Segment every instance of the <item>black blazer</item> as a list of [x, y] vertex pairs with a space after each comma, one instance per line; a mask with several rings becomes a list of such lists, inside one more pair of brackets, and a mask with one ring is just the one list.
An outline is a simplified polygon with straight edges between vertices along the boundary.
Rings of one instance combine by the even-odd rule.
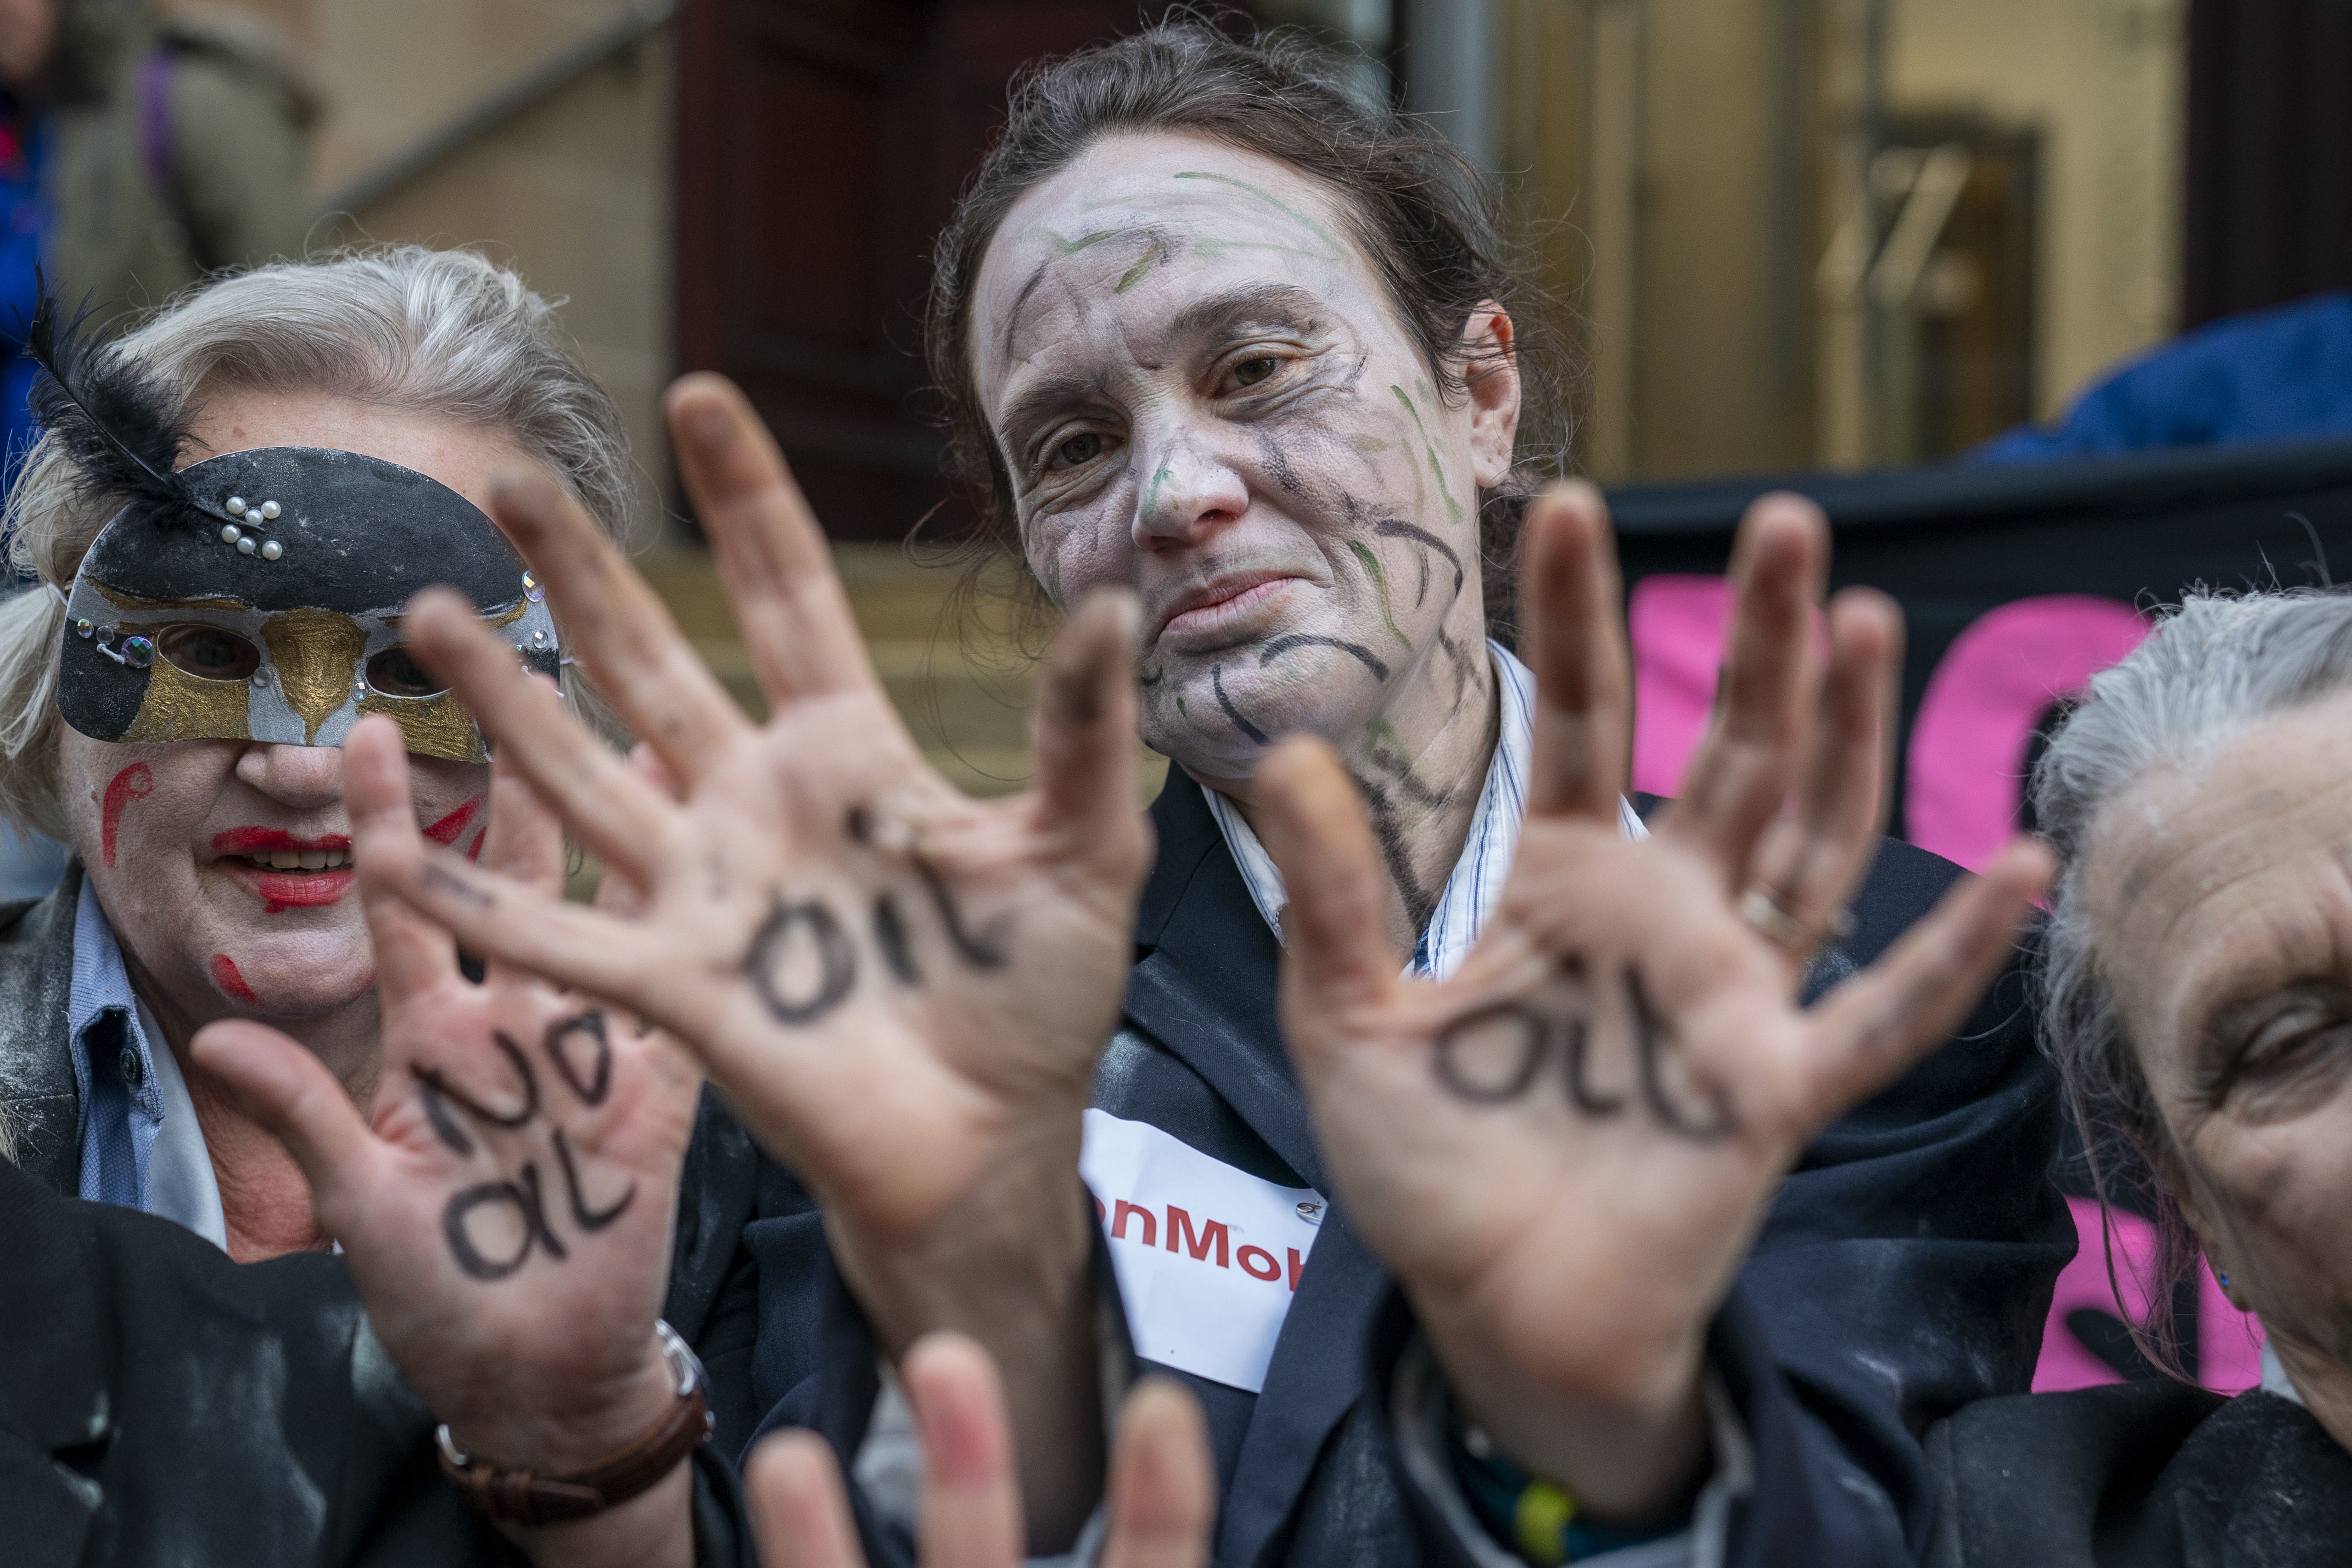
[[2352, 1458], [2309, 1414], [2292, 1402], [2257, 1390], [2232, 1399], [2176, 1383], [2137, 1383], [2064, 1394], [2013, 1396], [1974, 1405], [1931, 1430], [1927, 1446], [1941, 1505], [1927, 1568], [2005, 1568], [2020, 1563], [2067, 1568], [2332, 1568], [2352, 1561]]
[[[460, 1568], [523, 1561], [440, 1477], [431, 1441], [433, 1421], [373, 1339], [341, 1258], [310, 1253], [242, 1267], [173, 1221], [58, 1195], [0, 1159], [0, 1557], [14, 1568], [202, 1563], [295, 1568]], [[698, 1561], [749, 1567], [752, 1561], [730, 1466], [711, 1447], [695, 1459]]]
[[[1713, 1342], [1718, 1365], [1759, 1440], [1759, 1483], [1735, 1531], [1734, 1563], [1914, 1563], [1926, 1539], [1930, 1497], [1918, 1439], [1931, 1422], [1978, 1398], [2028, 1387], [2054, 1279], [2074, 1247], [2072, 1220], [2047, 1175], [2058, 1139], [2055, 1080], [2036, 1049], [2013, 968], [1949, 1045], [1820, 1138], [1785, 1184]], [[1148, 1122], [1255, 1176], [1331, 1194], [1277, 1027], [1277, 948], [1193, 781], [1174, 770], [1152, 811], [1160, 849], [1141, 902], [1123, 1028], [1104, 1057], [1094, 1102], [1116, 1116]], [[1213, 1560], [1222, 1568], [1276, 1563], [1403, 1565], [1447, 1560], [1452, 1548], [1423, 1528], [1389, 1451], [1380, 1385], [1394, 1321], [1390, 1279], [1350, 1228], [1336, 1194], [1283, 1324], [1262, 1393], [1255, 1394], [1180, 1373], [1205, 1405], [1223, 1494]], [[874, 1388], [872, 1343], [830, 1272], [816, 1216], [788, 1175], [770, 1172], [747, 1241], [760, 1262], [761, 1328], [753, 1374], [755, 1397], [773, 1402], [767, 1424], [817, 1426], [847, 1458], [861, 1438]], [[1855, 934], [1816, 965], [1815, 993], [1872, 960], [1959, 875], [1947, 861], [1889, 841], [1853, 905]], [[1784, 1541], [1833, 1548], [1827, 1555], [1777, 1555]]]

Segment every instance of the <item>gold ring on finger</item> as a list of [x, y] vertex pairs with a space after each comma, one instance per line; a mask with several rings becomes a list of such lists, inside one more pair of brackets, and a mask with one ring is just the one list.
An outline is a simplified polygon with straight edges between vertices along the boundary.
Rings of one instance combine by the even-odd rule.
[[1768, 889], [1759, 884], [1748, 889], [1740, 899], [1738, 911], [1742, 919], [1771, 942], [1801, 960], [1810, 955], [1817, 942], [1801, 921]]

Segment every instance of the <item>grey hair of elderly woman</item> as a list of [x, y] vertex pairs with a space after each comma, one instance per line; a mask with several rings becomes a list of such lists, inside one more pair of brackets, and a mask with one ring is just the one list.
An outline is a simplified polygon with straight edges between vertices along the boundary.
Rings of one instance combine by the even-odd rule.
[[[141, 360], [191, 405], [208, 388], [232, 387], [329, 395], [504, 430], [522, 451], [542, 462], [614, 538], [628, 537], [638, 495], [625, 426], [616, 406], [561, 333], [552, 305], [511, 271], [474, 252], [388, 245], [224, 275], [180, 294], [99, 351]], [[54, 697], [65, 600], [82, 557], [108, 519], [78, 488], [70, 462], [45, 438], [33, 447], [5, 505], [7, 553], [14, 569], [46, 584], [0, 604], [0, 816], [54, 837], [67, 833], [58, 790], [58, 720]], [[567, 670], [564, 688], [577, 708], [588, 701]]]
[[2194, 1269], [2199, 1248], [2162, 1179], [2178, 1166], [2173, 1136], [2126, 1034], [2089, 906], [2087, 848], [2102, 806], [2159, 769], [2191, 765], [2265, 719], [2352, 689], [2352, 593], [2295, 590], [2240, 595], [2199, 592], [2162, 616], [2146, 641], [2116, 666], [2096, 676], [2053, 737], [2032, 776], [2032, 799], [2038, 826], [2058, 854], [2061, 868], [2050, 893], [2041, 994], [2044, 1044], [2058, 1066], [2103, 1198], [2117, 1177], [2145, 1188], [2156, 1209], [2158, 1252], [2145, 1324], [2125, 1314], [2144, 1353], [2161, 1366], [2178, 1370], [2169, 1321], [2174, 1288]]

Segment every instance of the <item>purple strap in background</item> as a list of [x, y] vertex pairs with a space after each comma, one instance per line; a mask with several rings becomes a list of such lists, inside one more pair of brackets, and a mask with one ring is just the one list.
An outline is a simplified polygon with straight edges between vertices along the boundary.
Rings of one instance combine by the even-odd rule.
[[180, 226], [184, 237], [190, 233], [176, 158], [176, 142], [170, 108], [174, 54], [169, 47], [157, 47], [146, 59], [141, 70], [141, 153], [150, 184], [170, 216]]

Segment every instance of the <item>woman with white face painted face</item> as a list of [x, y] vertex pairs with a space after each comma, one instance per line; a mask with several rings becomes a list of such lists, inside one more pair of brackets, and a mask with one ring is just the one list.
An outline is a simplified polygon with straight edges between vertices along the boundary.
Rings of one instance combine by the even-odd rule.
[[[494, 767], [469, 711], [408, 654], [405, 604], [428, 584], [449, 584], [543, 690], [568, 672], [544, 591], [481, 508], [500, 471], [533, 472], [592, 508], [608, 534], [625, 531], [635, 484], [617, 410], [560, 339], [548, 303], [483, 257], [407, 247], [236, 274], [179, 300], [104, 346], [78, 345], [47, 306], [31, 336], [50, 374], [35, 404], [47, 427], [8, 503], [16, 558], [42, 584], [0, 608], [0, 809], [68, 843], [75, 858], [50, 896], [0, 910], [0, 1079], [19, 1112], [17, 1163], [57, 1191], [172, 1218], [242, 1262], [339, 1245], [380, 1338], [445, 1422], [443, 1455], [481, 1508], [528, 1546], [572, 1562], [593, 1548], [631, 1562], [690, 1560], [702, 1405], [740, 1438], [741, 1384], [693, 1372], [692, 1342], [709, 1342], [751, 1202], [751, 1155], [662, 1037], [608, 1024], [599, 1005], [503, 971], [467, 978], [447, 937], [356, 887], [353, 844], [369, 812], [552, 890], [562, 885], [561, 835], [523, 788]], [[550, 1503], [530, 1478], [588, 1479]]]
[[[1880, 1101], [1887, 1144], [1830, 1130], [1769, 1210], [1775, 1179], [1828, 1117], [1800, 1116], [1736, 1175], [1688, 1154], [1711, 1113], [1591, 1039], [1566, 1124], [1524, 1130], [1422, 1089], [1543, 1091], [1462, 1067], [1443, 998], [1496, 985], [1489, 956], [1525, 946], [1542, 869], [1530, 821], [1560, 810], [1569, 766], [1580, 810], [1631, 838], [1643, 833], [1622, 788], [1622, 741], [1549, 737], [1610, 658], [1618, 611], [1598, 499], [1584, 489], [1535, 503], [1521, 591], [1534, 674], [1497, 637], [1529, 476], [1521, 428], [1535, 367], [1485, 184], [1425, 129], [1347, 98], [1297, 49], [1250, 49], [1181, 26], [1043, 72], [1016, 91], [1012, 122], [940, 246], [929, 346], [984, 512], [1059, 605], [1110, 583], [1141, 596], [1142, 738], [1175, 764], [1153, 812], [1160, 856], [1143, 896], [1139, 968], [1089, 1114], [1086, 1170], [1107, 1215], [1139, 1354], [1187, 1373], [1208, 1404], [1229, 1489], [1219, 1559], [1240, 1563], [1282, 1535], [1356, 1562], [1410, 1558], [1396, 1504], [1366, 1504], [1347, 1393], [1384, 1286], [1363, 1245], [1394, 1269], [1481, 1449], [1462, 1462], [1580, 1500], [1575, 1550], [1677, 1535], [1717, 1551], [1747, 1439], [1795, 1373], [1887, 1442], [1865, 1459], [1810, 1427], [1798, 1461], [1902, 1499], [1854, 1531], [1892, 1554], [1916, 1526], [1914, 1432], [1946, 1400], [2025, 1384], [2034, 1352], [2030, 1308], [2063, 1256], [2063, 1220], [2042, 1182], [2047, 1080], [2011, 1004]], [[1700, 845], [1753, 943], [1818, 991], [1883, 951], [1952, 877], [1928, 856], [1890, 846], [1874, 868], [1877, 725], [1900, 637], [1889, 607], [1864, 594], [1828, 606], [1835, 653], [1824, 678], [1795, 645], [1826, 566], [1826, 533], [1809, 506], [1786, 497], [1759, 503], [1740, 540], [1741, 607], [1724, 714], [1650, 865]], [[1352, 793], [1367, 813], [1377, 867], [1340, 921], [1387, 982], [1348, 1004], [1305, 959], [1283, 873], [1304, 853], [1297, 812], [1344, 823]], [[1281, 1277], [1265, 1282], [1195, 1247], [1200, 1216], [1311, 1207], [1319, 1224], [1275, 1247]], [[1573, 1291], [1612, 1328], [1550, 1381], [1527, 1376], [1520, 1331]], [[1566, 1266], [1611, 1213], [1679, 1242], [1636, 1281]], [[1319, 737], [1350, 787], [1267, 768], [1276, 741]], [[1601, 1134], [1640, 1141], [1574, 1176], [1545, 1163], [1545, 1143]], [[1307, 1103], [1283, 1073], [1274, 977], [1284, 935], [1295, 962], [1283, 1005]], [[1874, 1307], [1842, 1314], [1828, 1283], [1868, 1257]], [[1727, 1104], [1771, 1099], [1770, 1073], [1743, 1086], [1722, 1067]], [[1904, 1319], [1932, 1300], [1942, 1343], [1925, 1349]], [[1769, 1556], [1775, 1510], [1758, 1505], [1740, 1526]], [[1622, 698], [1581, 710], [1588, 725], [1623, 725]], [[1783, 1360], [1736, 1331], [1760, 1318]], [[1612, 987], [1592, 973], [1587, 1005], [1608, 1015]], [[1760, 1223], [1759, 1258], [1733, 1289], [1733, 1274]], [[1674, 876], [1658, 868], [1654, 908], [1675, 907]], [[1799, 737], [1824, 679], [1810, 761]], [[1549, 1085], [1536, 1044], [1520, 1067]]]

